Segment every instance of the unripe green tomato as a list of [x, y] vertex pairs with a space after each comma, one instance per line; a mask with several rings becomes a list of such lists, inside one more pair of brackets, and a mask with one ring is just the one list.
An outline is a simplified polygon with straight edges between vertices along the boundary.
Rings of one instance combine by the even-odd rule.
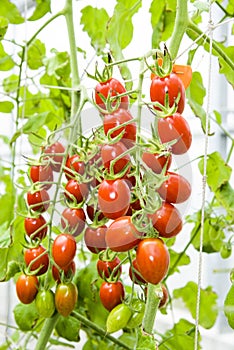
[[45, 318], [49, 318], [54, 314], [55, 308], [54, 294], [52, 290], [40, 290], [37, 294], [35, 301], [36, 308], [40, 316]]
[[139, 327], [142, 323], [144, 315], [145, 309], [145, 303], [142, 301], [138, 299], [134, 299], [131, 306], [132, 308], [132, 316], [129, 321], [127, 325], [127, 328], [131, 329], [134, 328]]
[[220, 253], [221, 257], [224, 259], [226, 259], [230, 257], [232, 252], [232, 247], [230, 243], [228, 242], [226, 243], [225, 243], [221, 246]]
[[132, 314], [130, 308], [125, 304], [120, 304], [116, 306], [116, 307], [112, 309], [107, 318], [106, 324], [106, 328], [108, 333], [113, 333], [120, 330], [125, 327], [128, 323], [129, 319], [130, 319]]
[[55, 306], [57, 310], [62, 316], [67, 317], [74, 310], [76, 303], [78, 299], [78, 291], [76, 285], [72, 282], [68, 282], [70, 283], [60, 283], [57, 287], [55, 293]]
[[232, 268], [230, 272], [230, 280], [233, 285], [234, 283], [234, 268]]

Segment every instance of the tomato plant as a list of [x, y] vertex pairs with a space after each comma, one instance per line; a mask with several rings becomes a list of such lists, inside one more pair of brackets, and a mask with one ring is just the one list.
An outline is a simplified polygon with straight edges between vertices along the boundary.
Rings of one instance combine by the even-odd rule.
[[123, 285], [121, 281], [116, 281], [118, 282], [110, 282], [112, 283], [107, 282], [103, 282], [100, 288], [100, 299], [103, 305], [106, 309], [110, 311], [119, 304], [121, 304], [124, 299], [125, 295], [125, 290]]
[[56, 309], [62, 316], [66, 317], [74, 310], [78, 297], [78, 291], [76, 286], [74, 283], [70, 282], [71, 283], [61, 283], [56, 287], [55, 296], [55, 305]]
[[105, 250], [106, 248], [106, 243], [105, 238], [106, 234], [107, 226], [103, 225], [104, 226], [96, 227], [98, 228], [87, 227], [85, 231], [84, 238], [85, 243], [88, 249], [93, 253], [97, 254], [101, 251]]
[[61, 219], [61, 225], [64, 230], [71, 232], [74, 236], [78, 236], [83, 230], [85, 226], [85, 221], [86, 219], [84, 211], [82, 208], [76, 209], [78, 208], [67, 208], [62, 212]]
[[34, 275], [29, 275], [21, 274], [18, 278], [16, 282], [16, 289], [17, 295], [20, 301], [25, 304], [28, 304], [32, 303], [36, 296], [38, 292], [39, 283], [38, 278]]
[[181, 175], [176, 173], [170, 172], [165, 173], [169, 177], [163, 183], [158, 190], [158, 192], [164, 201], [171, 203], [181, 203], [185, 201], [190, 197], [191, 193], [191, 186], [189, 182]]
[[57, 172], [61, 171], [60, 170], [63, 159], [65, 151], [65, 149], [63, 145], [59, 142], [58, 141], [54, 143], [45, 147], [43, 151], [45, 155], [45, 157], [44, 158], [49, 160], [50, 163], [53, 170], [53, 171]]
[[[122, 266], [120, 265], [121, 261], [118, 257], [116, 257], [112, 260], [108, 261], [100, 260], [100, 258], [97, 262], [97, 270], [99, 275], [102, 279], [109, 278], [112, 274], [113, 272], [113, 278], [118, 277], [120, 277], [122, 270]], [[112, 271], [115, 270], [114, 272]]]
[[115, 174], [117, 174], [126, 168], [125, 172], [129, 169], [130, 165], [130, 158], [129, 154], [125, 155], [121, 157], [120, 156], [127, 151], [127, 149], [122, 142], [118, 142], [110, 145], [106, 144], [102, 146], [101, 151], [101, 155], [103, 164], [106, 169], [110, 172], [112, 168], [111, 162], [113, 162], [118, 156], [118, 160], [115, 161], [112, 172]]
[[52, 290], [39, 290], [36, 296], [35, 303], [37, 310], [40, 316], [46, 318], [51, 318], [55, 311], [55, 309], [54, 294]]
[[46, 236], [48, 228], [46, 225], [46, 221], [42, 215], [37, 216], [39, 217], [26, 217], [24, 220], [24, 226], [26, 233], [30, 238], [34, 240], [38, 238], [39, 240], [43, 240]]
[[64, 172], [67, 179], [75, 178], [77, 173], [78, 174], [83, 175], [85, 172], [85, 166], [84, 162], [81, 161], [79, 155], [77, 154], [75, 154], [71, 156], [68, 156], [66, 161], [65, 168]]
[[71, 262], [64, 267], [58, 268], [54, 265], [52, 267], [52, 275], [54, 279], [57, 283], [61, 283], [61, 280], [64, 279], [71, 279], [71, 277], [73, 277], [76, 271], [76, 265], [73, 259]]
[[52, 247], [52, 254], [54, 261], [59, 267], [63, 268], [70, 264], [74, 258], [76, 253], [76, 242], [73, 236], [69, 234], [64, 233], [57, 236], [54, 241]]
[[24, 259], [27, 266], [30, 267], [30, 271], [35, 271], [37, 276], [44, 274], [47, 271], [49, 263], [49, 257], [48, 253], [45, 248], [41, 245], [36, 246], [38, 247], [30, 248], [26, 249], [24, 253]]
[[106, 328], [108, 333], [113, 333], [125, 327], [128, 323], [129, 319], [130, 319], [132, 314], [130, 309], [126, 304], [122, 303], [113, 308], [109, 314], [107, 320], [106, 324]]
[[[109, 80], [99, 82], [96, 86], [95, 89], [95, 100], [98, 106], [99, 105], [102, 109], [106, 109], [106, 100], [112, 98], [114, 99], [109, 102], [111, 102], [111, 106], [115, 106], [118, 102], [118, 95], [122, 94], [126, 92], [125, 88], [120, 81], [112, 77], [108, 79]], [[128, 109], [129, 101], [129, 99], [127, 95], [120, 97], [120, 107], [126, 109]]]
[[30, 177], [33, 183], [35, 183], [39, 182], [42, 187], [47, 190], [52, 186], [53, 178], [53, 174], [52, 167], [49, 165], [32, 165], [30, 168]]
[[45, 189], [41, 189], [43, 190], [32, 192], [28, 192], [27, 195], [27, 203], [30, 209], [35, 212], [45, 212], [49, 207], [50, 203], [50, 198], [48, 193]]

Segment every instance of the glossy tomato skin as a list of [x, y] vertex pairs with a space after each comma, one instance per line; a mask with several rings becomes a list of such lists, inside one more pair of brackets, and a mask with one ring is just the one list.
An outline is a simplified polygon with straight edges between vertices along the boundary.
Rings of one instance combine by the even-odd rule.
[[161, 207], [153, 214], [149, 215], [152, 221], [154, 228], [158, 231], [160, 236], [166, 238], [170, 238], [175, 236], [182, 230], [183, 222], [182, 224], [182, 219], [180, 213], [177, 208], [173, 205], [169, 203], [165, 202], [163, 202]]
[[164, 201], [171, 203], [181, 203], [189, 199], [189, 198], [191, 194], [191, 186], [187, 179], [182, 176], [182, 175], [172, 172], [168, 172], [164, 175], [168, 176], [168, 179], [160, 186], [161, 187], [157, 190]]
[[78, 154], [74, 154], [76, 155], [68, 156], [68, 157], [66, 161], [64, 172], [66, 177], [68, 180], [74, 178], [75, 178], [76, 174], [78, 174], [83, 175], [85, 171], [85, 163], [81, 161], [80, 162], [80, 158]]
[[[101, 151], [102, 162], [104, 166], [108, 171], [110, 174], [111, 161], [115, 159], [128, 150], [122, 142], [116, 142], [118, 143], [110, 144], [106, 144], [102, 146]], [[122, 171], [122, 170], [128, 166], [128, 171], [130, 167], [130, 156], [131, 155], [127, 154], [120, 158], [114, 163], [113, 168], [113, 174], [117, 174]], [[127, 168], [126, 170], [125, 174], [127, 172]]]
[[31, 210], [37, 212], [45, 212], [48, 208], [50, 204], [50, 202], [49, 204], [50, 198], [48, 192], [44, 189], [42, 189], [42, 190], [34, 192], [28, 192], [27, 195], [27, 203]]
[[85, 216], [84, 210], [81, 208], [67, 208], [62, 212], [61, 219], [61, 224], [62, 228], [69, 232], [75, 237], [81, 234], [85, 226], [86, 217]]
[[30, 267], [31, 272], [32, 271], [40, 270], [35, 274], [38, 276], [39, 276], [47, 272], [49, 264], [49, 256], [46, 250], [43, 246], [40, 245], [34, 248], [29, 248], [25, 250], [24, 255], [24, 259], [27, 266], [35, 259], [38, 259], [34, 261]]
[[[116, 111], [110, 114], [108, 114], [104, 115], [103, 125], [105, 134], [107, 135], [110, 130], [132, 120], [133, 118], [129, 111], [121, 108]], [[136, 140], [136, 123], [134, 122], [121, 127], [116, 130], [112, 132], [110, 132], [110, 138], [114, 138], [124, 131], [123, 135], [121, 139], [121, 142], [123, 142], [127, 148], [131, 147], [134, 143]]]
[[103, 282], [101, 286], [99, 294], [100, 295], [100, 299], [104, 307], [109, 311], [111, 311], [116, 305], [121, 304], [123, 299], [124, 299], [125, 293], [124, 287], [122, 283], [123, 282], [118, 281], [113, 283]]
[[112, 250], [116, 252], [124, 252], [129, 250], [137, 246], [141, 239], [142, 233], [141, 233], [136, 229], [131, 220], [131, 216], [123, 216], [114, 220], [110, 225], [107, 230], [106, 235], [106, 242], [108, 247]]
[[[182, 82], [178, 77], [176, 74], [172, 73], [171, 74], [163, 78], [161, 78], [157, 76], [155, 76], [152, 80], [150, 88], [150, 93], [151, 101], [154, 102], [158, 102], [163, 105], [165, 105], [166, 92], [167, 94], [168, 92], [169, 103], [169, 107], [172, 107], [179, 94], [180, 94], [180, 98], [178, 103], [177, 110], [178, 113], [182, 113], [184, 109], [185, 103], [185, 89]], [[158, 109], [160, 108], [156, 107], [154, 108]]]
[[141, 284], [145, 284], [147, 283], [142, 277], [140, 274], [136, 259], [133, 259], [132, 262], [132, 266], [129, 267], [129, 275], [132, 281], [135, 283], [140, 285]]
[[172, 153], [178, 155], [186, 153], [189, 149], [191, 145], [192, 141], [192, 136], [190, 128], [188, 123], [178, 112], [172, 115], [164, 118], [160, 118], [158, 121], [158, 134], [160, 139], [162, 143], [166, 143], [174, 140], [178, 141], [171, 146]]
[[145, 151], [142, 155], [142, 159], [147, 166], [155, 173], [160, 174], [164, 168], [165, 166], [165, 170], [168, 170], [170, 167], [172, 161], [172, 157], [171, 154], [166, 155], [162, 155], [157, 153], [152, 153]]
[[67, 183], [65, 187], [65, 195], [68, 201], [73, 202], [75, 201], [78, 205], [80, 203], [87, 198], [89, 192], [89, 188], [87, 184], [85, 183], [80, 183], [77, 181], [73, 179], [70, 179]]
[[55, 311], [54, 293], [53, 292], [52, 290], [40, 290], [37, 294], [35, 300], [36, 310], [37, 308], [38, 313], [41, 317], [48, 318], [52, 317]]
[[[30, 177], [33, 182], [34, 183], [35, 183], [39, 182], [42, 187], [47, 190], [50, 188], [51, 188], [53, 180], [53, 174], [52, 167], [49, 165], [34, 165], [30, 167]], [[47, 182], [49, 183], [44, 183]]]
[[64, 233], [63, 234], [59, 234], [55, 239], [52, 245], [52, 254], [54, 261], [59, 267], [63, 268], [70, 264], [74, 258], [76, 253], [76, 243], [75, 239], [72, 235]]
[[26, 217], [24, 220], [24, 226], [26, 233], [32, 240], [36, 240], [37, 239], [42, 240], [46, 237], [48, 228], [46, 225], [46, 221], [42, 215], [37, 216], [39, 217]]
[[76, 303], [78, 299], [78, 291], [76, 285], [72, 282], [68, 283], [60, 283], [57, 287], [55, 293], [55, 306], [57, 310], [62, 316], [67, 317], [74, 310]]
[[[116, 79], [112, 77], [108, 80], [104, 82], [101, 82], [96, 85], [95, 92], [95, 100], [96, 104], [100, 106], [102, 109], [106, 109], [105, 103], [105, 99], [109, 96], [113, 97], [126, 92], [126, 90], [124, 86]], [[129, 99], [127, 95], [120, 98], [120, 104], [119, 108], [128, 109], [129, 101]], [[116, 101], [114, 100], [112, 104], [112, 106], [116, 106]], [[104, 101], [103, 102], [102, 97], [104, 97]]]
[[54, 279], [57, 283], [61, 283], [61, 278], [69, 279], [74, 276], [76, 270], [76, 266], [74, 261], [72, 260], [69, 264], [59, 270], [54, 264], [52, 267], [52, 275]]
[[97, 262], [97, 269], [99, 276], [103, 279], [108, 278], [110, 277], [113, 270], [118, 266], [118, 267], [113, 275], [113, 277], [120, 277], [120, 276], [122, 272], [122, 266], [118, 264], [122, 263], [118, 257], [116, 257], [111, 261], [104, 261], [99, 259]]
[[157, 238], [148, 238], [142, 240], [137, 247], [136, 258], [138, 268], [142, 276], [147, 282], [155, 285], [159, 283], [163, 280], [167, 273], [169, 265], [170, 259], [169, 253], [167, 247], [161, 239]]
[[127, 211], [129, 207], [131, 198], [130, 190], [126, 182], [122, 179], [117, 179], [115, 180], [103, 180], [99, 187], [98, 194], [98, 202], [100, 209], [107, 218], [114, 219], [124, 215]]
[[105, 238], [106, 236], [107, 226], [103, 225], [104, 226], [96, 227], [98, 228], [87, 227], [85, 231], [84, 238], [85, 243], [87, 247], [92, 253], [97, 254], [101, 251], [105, 250], [106, 248], [106, 243]]
[[107, 317], [106, 326], [107, 333], [113, 333], [118, 331], [126, 327], [130, 318], [131, 318], [132, 314], [131, 310], [130, 309], [126, 304], [122, 303], [113, 308]]
[[53, 171], [58, 172], [60, 171], [61, 165], [64, 157], [65, 149], [63, 145], [59, 142], [56, 142], [48, 146], [44, 149], [45, 157], [45, 158], [50, 160], [50, 164], [53, 170]]
[[100, 221], [105, 217], [103, 213], [101, 212], [99, 207], [95, 208], [94, 207], [93, 205], [87, 205], [86, 207], [86, 211], [89, 219], [93, 222], [96, 218], [99, 222]]
[[32, 303], [36, 296], [38, 292], [39, 284], [38, 278], [34, 275], [27, 275], [23, 274], [18, 277], [16, 284], [16, 292], [19, 299], [23, 304], [28, 304]]

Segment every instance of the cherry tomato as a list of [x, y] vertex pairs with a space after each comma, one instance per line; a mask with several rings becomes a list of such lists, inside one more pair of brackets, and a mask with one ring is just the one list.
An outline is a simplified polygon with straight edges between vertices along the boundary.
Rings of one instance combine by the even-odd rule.
[[170, 203], [181, 203], [185, 201], [190, 197], [191, 193], [191, 186], [187, 179], [181, 175], [173, 172], [169, 172], [165, 175], [169, 177], [168, 178], [160, 187], [157, 191], [159, 193], [163, 200]]
[[34, 275], [27, 275], [23, 274], [18, 277], [16, 284], [16, 292], [19, 299], [23, 304], [28, 304], [32, 303], [35, 298], [38, 291], [39, 286], [39, 282], [37, 277]]
[[163, 294], [162, 299], [161, 299], [159, 304], [159, 308], [161, 308], [165, 307], [167, 303], [169, 298], [168, 291], [165, 285], [163, 283], [161, 286]]
[[130, 202], [131, 197], [130, 190], [126, 182], [122, 179], [118, 179], [114, 180], [103, 180], [99, 187], [98, 194], [98, 202], [100, 209], [106, 217], [111, 219], [115, 219], [125, 214], [129, 208]]
[[185, 89], [189, 86], [192, 79], [192, 71], [191, 66], [187, 65], [182, 65], [174, 64], [172, 70], [178, 77], [182, 82], [185, 88]]
[[221, 245], [220, 254], [223, 259], [226, 259], [230, 257], [232, 253], [232, 246], [230, 242], [224, 242], [222, 246]]
[[145, 303], [142, 301], [138, 299], [133, 299], [132, 303], [131, 304], [132, 315], [128, 322], [127, 327], [127, 328], [132, 329], [141, 326], [143, 320], [145, 309]]
[[83, 200], [87, 198], [89, 191], [88, 185], [85, 183], [79, 183], [75, 180], [74, 179], [70, 179], [67, 183], [65, 187], [65, 195], [68, 200], [68, 201], [73, 202], [75, 201], [78, 204], [82, 202]]
[[[97, 270], [99, 275], [102, 279], [109, 278], [111, 275], [112, 271], [116, 268], [117, 268], [115, 272], [113, 273], [113, 277], [120, 277], [120, 276], [122, 272], [122, 267], [123, 266], [119, 265], [121, 261], [120, 260], [118, 257], [116, 257], [111, 261], [104, 261], [99, 259], [97, 262]], [[118, 269], [117, 267], [118, 265]]]
[[24, 220], [24, 226], [26, 233], [29, 237], [34, 240], [36, 239], [43, 240], [46, 236], [48, 227], [46, 225], [46, 221], [42, 215], [37, 216], [39, 217], [26, 217]]
[[138, 268], [136, 259], [134, 259], [132, 260], [132, 264], [129, 268], [129, 275], [132, 281], [137, 284], [145, 284], [147, 283], [141, 276]]
[[106, 325], [107, 334], [108, 333], [113, 333], [125, 328], [128, 323], [128, 322], [132, 315], [132, 313], [130, 309], [127, 305], [122, 303], [113, 308], [110, 312], [107, 318]]
[[76, 237], [77, 236], [82, 232], [85, 226], [86, 217], [85, 216], [84, 210], [81, 208], [67, 208], [62, 212], [61, 219], [61, 225], [64, 230], [65, 228], [67, 232], [68, 230], [72, 235]]
[[[185, 89], [182, 82], [178, 77], [176, 74], [172, 73], [171, 74], [163, 78], [156, 76], [152, 79], [150, 89], [150, 97], [152, 102], [158, 102], [162, 105], [164, 106], [165, 104], [166, 94], [168, 94], [169, 106], [169, 108], [173, 106], [179, 94], [180, 94], [180, 98], [177, 107], [177, 111], [178, 113], [182, 113], [184, 109], [185, 101]], [[155, 107], [155, 109], [159, 109], [161, 108]]]
[[140, 242], [142, 234], [138, 231], [136, 229], [134, 225], [131, 220], [131, 216], [124, 216], [118, 218], [114, 220], [108, 228], [106, 234], [106, 242], [108, 247], [112, 250], [118, 252], [124, 252], [129, 250], [135, 247]]
[[123, 142], [127, 148], [131, 147], [134, 143], [136, 140], [136, 123], [129, 123], [133, 118], [129, 111], [121, 108], [116, 111], [110, 114], [108, 114], [104, 115], [103, 125], [105, 134], [107, 135], [109, 131], [110, 130], [123, 124], [128, 122], [129, 124], [125, 125], [110, 133], [110, 138], [114, 138], [124, 131], [123, 135], [121, 139], [121, 142]]
[[48, 146], [44, 149], [44, 152], [46, 156], [45, 158], [49, 158], [51, 167], [52, 167], [53, 171], [58, 172], [60, 171], [61, 165], [64, 157], [65, 149], [63, 145], [59, 142], [55, 142], [55, 143]]
[[100, 299], [103, 305], [106, 309], [110, 311], [116, 306], [119, 304], [121, 304], [124, 298], [125, 294], [124, 286], [123, 286], [122, 282], [118, 281], [113, 283], [103, 282], [101, 286], [99, 294], [100, 294]]
[[170, 258], [167, 247], [161, 239], [157, 238], [148, 238], [142, 240], [137, 247], [136, 258], [138, 268], [143, 278], [149, 283], [153, 284], [157, 284], [163, 280], [167, 273], [169, 265]]
[[192, 136], [189, 125], [185, 119], [178, 113], [176, 113], [171, 116], [166, 117], [158, 119], [158, 134], [160, 139], [162, 143], [166, 143], [174, 140], [178, 140], [171, 147], [173, 154], [182, 154], [188, 151], [191, 145], [192, 141]]
[[61, 283], [61, 280], [64, 278], [69, 280], [70, 278], [74, 276], [76, 270], [76, 266], [74, 261], [72, 260], [69, 264], [62, 268], [59, 268], [62, 270], [59, 270], [54, 264], [52, 267], [52, 275], [54, 279], [57, 283]]
[[37, 294], [36, 296], [35, 303], [38, 313], [41, 317], [48, 318], [52, 317], [53, 313], [54, 315], [55, 309], [54, 294], [52, 290], [40, 290]]
[[[74, 154], [76, 155], [68, 156], [68, 157], [66, 161], [64, 172], [66, 177], [68, 180], [74, 178], [75, 178], [76, 173], [82, 175], [83, 175], [85, 171], [85, 166], [84, 162], [80, 161], [80, 158], [78, 154]], [[70, 169], [71, 171], [68, 170]]]
[[86, 211], [88, 216], [91, 221], [94, 221], [95, 219], [99, 221], [100, 221], [105, 217], [103, 213], [100, 210], [98, 206], [96, 207], [98, 208], [94, 208], [94, 205], [87, 205], [86, 207]]
[[[126, 91], [125, 87], [116, 79], [115, 78], [111, 78], [105, 82], [101, 82], [96, 85], [95, 92], [95, 100], [96, 104], [100, 106], [102, 109], [106, 109], [105, 103], [105, 99], [107, 99], [108, 95], [112, 97], [117, 96], [120, 94], [125, 93]], [[120, 104], [119, 108], [121, 108], [128, 109], [129, 101], [129, 99], [127, 95], [126, 95], [120, 98]], [[112, 103], [112, 106], [115, 106], [117, 101], [117, 97]]]
[[152, 220], [153, 225], [156, 230], [158, 231], [160, 236], [163, 237], [168, 238], [176, 236], [181, 230], [183, 225], [181, 216], [177, 208], [171, 204], [166, 202], [163, 202], [161, 208], [158, 209], [154, 214], [150, 214], [149, 216]]
[[44, 189], [42, 189], [42, 190], [34, 192], [28, 192], [27, 195], [27, 203], [31, 210], [34, 211], [41, 212], [45, 212], [48, 208], [50, 204], [50, 198], [48, 192]]
[[87, 227], [85, 231], [84, 238], [85, 243], [87, 247], [92, 253], [97, 254], [101, 251], [105, 250], [106, 248], [106, 243], [105, 239], [107, 227], [104, 225], [96, 228], [88, 227]]
[[54, 241], [52, 245], [52, 254], [54, 261], [59, 267], [63, 268], [70, 264], [74, 258], [76, 253], [76, 243], [75, 239], [72, 235], [64, 233], [57, 236]]
[[78, 291], [76, 286], [74, 283], [70, 282], [71, 283], [65, 283], [67, 284], [62, 283], [57, 286], [55, 293], [55, 306], [57, 310], [62, 316], [67, 317], [74, 310], [76, 303], [78, 299]]
[[[118, 142], [113, 144], [108, 145], [108, 144], [103, 145], [101, 149], [101, 153], [102, 161], [104, 166], [108, 171], [110, 174], [111, 162], [111, 161], [115, 160], [118, 157], [123, 153], [127, 151], [127, 149], [123, 143], [122, 142]], [[122, 171], [122, 170], [128, 166], [128, 171], [130, 167], [130, 156], [131, 155], [127, 154], [120, 158], [114, 163], [113, 168], [113, 174], [117, 174]], [[125, 174], [127, 172], [127, 168], [126, 170]]]
[[34, 165], [30, 167], [30, 177], [33, 182], [34, 183], [39, 182], [42, 187], [47, 190], [50, 188], [51, 188], [53, 180], [53, 174], [52, 167], [49, 165]]
[[24, 255], [24, 259], [27, 266], [35, 259], [36, 259], [30, 266], [30, 270], [32, 271], [40, 270], [35, 274], [38, 276], [43, 274], [46, 272], [47, 272], [49, 264], [49, 256], [46, 250], [43, 246], [40, 245], [34, 248], [29, 248], [25, 250]]
[[169, 153], [166, 155], [161, 154], [157, 153], [152, 153], [145, 151], [142, 155], [142, 159], [147, 166], [154, 172], [158, 174], [160, 174], [164, 168], [165, 166], [166, 170], [168, 170], [170, 166], [172, 161], [172, 157]]

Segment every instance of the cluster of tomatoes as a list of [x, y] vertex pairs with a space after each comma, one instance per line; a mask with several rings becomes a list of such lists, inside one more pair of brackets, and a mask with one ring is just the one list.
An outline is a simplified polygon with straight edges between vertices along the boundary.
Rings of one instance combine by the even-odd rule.
[[[139, 121], [130, 114], [128, 94], [123, 85], [116, 79], [112, 77], [105, 81], [98, 83], [95, 89], [95, 101], [102, 119], [102, 123], [87, 140], [83, 146], [73, 145], [66, 151], [63, 145], [58, 141], [44, 148], [40, 159], [42, 163], [30, 167], [29, 176], [32, 183], [32, 191], [27, 193], [26, 200], [30, 215], [25, 218], [25, 230], [29, 239], [28, 246], [24, 251], [25, 269], [17, 281], [16, 288], [19, 299], [24, 303], [31, 303], [35, 298], [38, 311], [45, 317], [50, 317], [56, 310], [64, 316], [68, 316], [75, 307], [78, 293], [76, 286], [72, 281], [76, 268], [74, 260], [76, 254], [77, 236], [83, 235], [86, 248], [94, 254], [99, 254], [97, 262], [97, 270], [102, 282], [99, 293], [102, 304], [110, 312], [107, 322], [107, 331], [112, 332], [127, 326], [131, 328], [140, 325], [144, 316], [145, 302], [135, 297], [127, 302], [124, 284], [121, 279], [122, 265], [128, 261], [129, 267], [129, 276], [133, 283], [146, 287], [148, 282], [155, 285], [162, 282], [168, 271], [170, 258], [165, 239], [176, 236], [182, 230], [182, 218], [175, 204], [185, 202], [191, 194], [191, 186], [183, 176], [169, 170], [173, 154], [179, 155], [188, 152], [192, 139], [188, 123], [182, 116], [185, 102], [185, 88], [178, 75], [172, 72], [165, 77], [153, 76], [150, 89], [150, 93], [155, 119], [151, 140], [145, 140], [140, 134]], [[57, 172], [66, 179], [62, 189], [64, 202], [66, 206], [60, 214], [59, 233], [54, 240], [50, 235], [46, 248], [41, 244], [46, 238], [48, 229], [52, 230], [52, 222], [47, 222], [41, 214], [50, 208], [51, 200], [48, 191], [54, 182], [53, 174]], [[37, 277], [46, 274], [50, 270], [56, 283], [55, 293], [50, 289], [42, 288]], [[164, 306], [168, 296], [166, 288], [162, 285], [163, 298], [159, 306]], [[122, 313], [124, 321], [114, 325], [111, 319], [121, 319]], [[52, 202], [52, 208], [50, 212], [54, 212], [56, 203]], [[119, 253], [126, 258], [120, 260]]]

